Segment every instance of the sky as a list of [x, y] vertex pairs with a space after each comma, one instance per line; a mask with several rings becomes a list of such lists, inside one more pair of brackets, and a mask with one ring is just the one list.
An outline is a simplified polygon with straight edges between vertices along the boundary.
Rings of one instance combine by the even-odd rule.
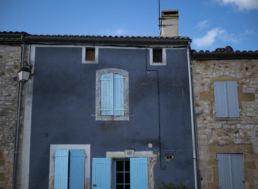
[[[31, 34], [70, 35], [96, 35], [141, 36], [160, 36], [160, 31], [158, 25], [158, 0], [58, 0], [0, 0], [0, 31], [24, 31]], [[161, 10], [179, 10], [179, 36], [187, 36], [192, 39], [191, 48], [198, 50], [208, 50], [213, 51], [217, 48], [224, 48], [229, 44], [234, 50], [247, 51], [251, 50], [253, 51], [258, 50], [258, 0], [160, 0], [160, 6]]]

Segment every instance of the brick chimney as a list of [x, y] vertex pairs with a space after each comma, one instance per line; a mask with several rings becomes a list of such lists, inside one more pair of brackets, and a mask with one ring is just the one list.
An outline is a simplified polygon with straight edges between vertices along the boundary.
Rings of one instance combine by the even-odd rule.
[[179, 16], [178, 14], [178, 10], [163, 10], [161, 14], [161, 36], [179, 36], [178, 29], [178, 20]]

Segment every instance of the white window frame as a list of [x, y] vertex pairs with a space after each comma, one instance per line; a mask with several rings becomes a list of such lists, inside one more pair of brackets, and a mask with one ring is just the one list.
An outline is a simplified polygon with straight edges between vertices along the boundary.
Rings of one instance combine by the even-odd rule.
[[165, 66], [167, 65], [166, 60], [166, 49], [168, 48], [162, 48], [162, 62], [153, 62], [153, 48], [149, 48], [149, 54], [150, 62], [150, 66]]
[[84, 184], [85, 188], [90, 188], [90, 175], [91, 165], [90, 148], [90, 144], [66, 144], [68, 145], [60, 144], [51, 144], [50, 147], [50, 151], [49, 176], [49, 180], [48, 189], [54, 189], [54, 184], [55, 166], [55, 157], [54, 157], [56, 149], [57, 150], [85, 150], [85, 155], [86, 153], [87, 157], [85, 157], [85, 175]]
[[[98, 121], [129, 121], [129, 72], [126, 71], [121, 69], [111, 68], [107, 68], [109, 69], [105, 69], [97, 70], [96, 73], [96, 94], [95, 113], [95, 120]], [[108, 73], [120, 74], [121, 75], [124, 77], [124, 106], [125, 112], [124, 110], [124, 115], [120, 116], [106, 115], [101, 115], [101, 110], [100, 112], [101, 106], [101, 75], [105, 74], [109, 74]]]
[[[82, 63], [85, 64], [98, 64], [99, 50], [99, 48], [94, 46], [86, 46], [82, 47]], [[86, 48], [95, 48], [95, 60], [93, 61], [86, 61]]]

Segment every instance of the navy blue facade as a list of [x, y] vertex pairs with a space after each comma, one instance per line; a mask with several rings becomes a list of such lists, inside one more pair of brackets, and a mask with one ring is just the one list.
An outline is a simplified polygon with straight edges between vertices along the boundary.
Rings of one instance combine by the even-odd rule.
[[[29, 185], [31, 189], [43, 189], [48, 188], [50, 144], [91, 144], [91, 158], [100, 157], [106, 157], [106, 151], [122, 151], [126, 148], [133, 148], [137, 151], [149, 151], [148, 143], [152, 143], [154, 153], [159, 153], [159, 131], [161, 143], [161, 152], [154, 169], [155, 188], [160, 187], [162, 182], [167, 183], [171, 182], [177, 185], [181, 182], [185, 184], [189, 183], [190, 187], [194, 188], [193, 146], [192, 139], [189, 85], [187, 55], [187, 49], [166, 49], [167, 66], [150, 66], [148, 49], [141, 48], [137, 49], [99, 47], [99, 57], [98, 64], [82, 64], [82, 47], [37, 47], [35, 57], [35, 71], [33, 89], [32, 118], [31, 127], [31, 141]], [[96, 69], [115, 68], [129, 71], [129, 98], [130, 116], [129, 121], [95, 121]], [[175, 155], [171, 161], [165, 161], [164, 156], [167, 152]], [[161, 166], [166, 165], [165, 171], [160, 169], [160, 157], [161, 159]]]

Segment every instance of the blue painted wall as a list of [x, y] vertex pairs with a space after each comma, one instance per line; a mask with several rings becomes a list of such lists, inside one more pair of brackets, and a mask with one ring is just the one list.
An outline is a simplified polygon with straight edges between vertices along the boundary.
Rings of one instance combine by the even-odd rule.
[[[181, 182], [190, 184], [190, 187], [194, 188], [193, 158], [190, 115], [190, 104], [187, 59], [186, 49], [175, 49], [167, 50], [167, 66], [149, 66], [149, 51], [144, 49], [127, 49], [99, 48], [99, 64], [82, 64], [82, 49], [78, 47], [37, 47], [36, 51], [33, 93], [31, 137], [30, 172], [29, 184], [31, 189], [43, 189], [48, 188], [50, 144], [91, 144], [91, 157], [106, 157], [106, 151], [122, 151], [126, 148], [133, 148], [137, 151], [149, 151], [148, 143], [152, 143], [154, 152], [157, 153], [159, 149], [159, 127], [158, 86], [157, 79], [159, 80], [160, 98], [160, 109], [161, 157], [161, 164], [167, 165], [164, 171], [160, 169], [159, 157], [154, 169], [155, 188], [161, 186], [161, 182], [171, 182], [177, 185]], [[96, 69], [116, 68], [125, 70], [129, 72], [129, 93], [130, 121], [95, 121], [95, 113]], [[165, 153], [174, 153], [174, 159], [167, 162], [164, 158]], [[157, 70], [158, 72], [146, 70]]]

